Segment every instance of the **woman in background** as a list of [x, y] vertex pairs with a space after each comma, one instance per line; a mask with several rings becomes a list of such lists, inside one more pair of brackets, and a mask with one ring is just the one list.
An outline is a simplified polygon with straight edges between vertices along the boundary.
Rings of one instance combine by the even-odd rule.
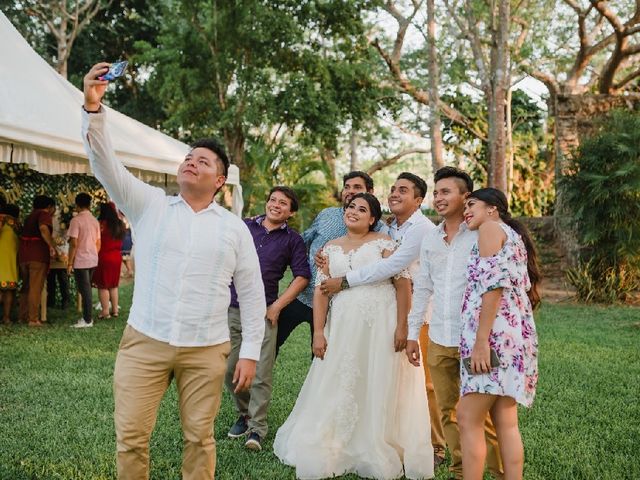
[[99, 252], [98, 265], [93, 275], [93, 284], [98, 290], [101, 307], [101, 313], [98, 318], [103, 319], [113, 316], [117, 318], [119, 309], [118, 300], [118, 290], [122, 260], [121, 250], [125, 231], [124, 223], [119, 218], [114, 203], [101, 203], [98, 219], [101, 230], [101, 247]]
[[18, 235], [19, 227], [18, 221], [19, 215], [19, 209], [16, 205], [10, 204], [6, 204], [0, 211], [0, 293], [2, 298], [3, 310], [3, 315], [2, 320], [5, 325], [11, 324], [10, 314], [18, 283], [18, 263], [17, 259], [19, 244], [19, 239]]

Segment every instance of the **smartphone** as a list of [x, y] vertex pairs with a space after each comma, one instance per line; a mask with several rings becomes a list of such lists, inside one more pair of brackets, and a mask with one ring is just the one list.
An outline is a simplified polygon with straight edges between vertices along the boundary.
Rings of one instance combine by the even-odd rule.
[[[491, 368], [495, 368], [499, 367], [500, 363], [497, 353], [494, 349], [490, 349], [490, 364]], [[464, 367], [469, 375], [474, 375], [471, 370], [471, 357], [467, 357], [462, 359], [462, 364], [463, 362]]]
[[126, 61], [121, 61], [112, 63], [108, 71], [104, 76], [98, 77], [101, 80], [106, 80], [110, 81], [115, 79], [123, 75], [128, 65], [128, 61], [124, 60]]

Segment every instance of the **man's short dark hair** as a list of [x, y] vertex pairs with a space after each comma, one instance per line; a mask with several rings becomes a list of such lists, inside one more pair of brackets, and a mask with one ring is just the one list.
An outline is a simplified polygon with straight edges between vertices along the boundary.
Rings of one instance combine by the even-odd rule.
[[293, 189], [289, 187], [285, 186], [274, 186], [270, 191], [267, 197], [267, 202], [272, 194], [277, 191], [282, 193], [290, 200], [291, 206], [291, 212], [297, 212], [299, 208], [299, 202], [298, 198]]
[[366, 173], [362, 171], [352, 171], [343, 176], [343, 187], [348, 180], [355, 178], [361, 178], [364, 180], [366, 189], [368, 191], [372, 191], [374, 188], [374, 182], [372, 178]]
[[85, 192], [80, 192], [82, 193], [77, 194], [75, 198], [75, 203], [78, 207], [87, 209], [90, 208], [92, 198], [89, 194]]
[[43, 195], [36, 195], [33, 200], [33, 209], [43, 209], [55, 206], [55, 200], [49, 196]]
[[228, 171], [230, 163], [229, 159], [222, 144], [217, 140], [213, 138], [204, 138], [206, 139], [201, 139], [191, 144], [191, 149], [200, 148], [205, 148], [213, 152], [221, 162], [223, 166], [223, 174], [226, 178], [228, 175]]
[[454, 178], [460, 181], [456, 182], [459, 184], [461, 193], [469, 193], [473, 191], [473, 181], [467, 172], [452, 166], [446, 166], [437, 170], [434, 176], [434, 183], [436, 183], [440, 180], [446, 178]]
[[408, 180], [414, 184], [414, 198], [417, 197], [425, 198], [427, 193], [427, 185], [425, 181], [420, 177], [412, 173], [408, 172], [403, 172], [397, 177], [397, 181], [403, 179]]

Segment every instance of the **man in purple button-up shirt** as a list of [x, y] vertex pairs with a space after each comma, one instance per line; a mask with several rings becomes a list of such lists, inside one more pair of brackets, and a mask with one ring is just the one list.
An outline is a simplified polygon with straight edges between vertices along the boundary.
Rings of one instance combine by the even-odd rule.
[[[265, 332], [255, 378], [249, 391], [234, 392], [233, 377], [242, 339], [242, 331], [240, 321], [240, 308], [234, 286], [231, 284], [231, 301], [229, 311], [229, 327], [232, 347], [225, 382], [233, 397], [240, 416], [238, 420], [229, 431], [228, 435], [233, 438], [249, 435], [245, 445], [252, 450], [260, 450], [262, 441], [267, 433], [267, 412], [272, 390], [272, 372], [275, 359], [278, 320], [281, 310], [295, 299], [300, 292], [306, 287], [311, 277], [311, 271], [308, 263], [305, 244], [301, 236], [287, 225], [287, 221], [298, 209], [298, 200], [292, 189], [282, 186], [272, 188], [267, 199], [265, 214], [253, 219], [245, 219], [254, 241], [259, 260], [262, 278], [264, 285], [267, 308], [265, 323]], [[294, 279], [282, 295], [278, 296], [279, 282], [283, 277], [287, 267], [291, 267]]]

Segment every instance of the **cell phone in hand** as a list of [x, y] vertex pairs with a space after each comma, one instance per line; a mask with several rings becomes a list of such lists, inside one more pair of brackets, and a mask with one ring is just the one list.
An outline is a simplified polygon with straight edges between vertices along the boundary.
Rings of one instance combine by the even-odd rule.
[[[499, 367], [500, 363], [497, 353], [494, 349], [490, 349], [490, 365], [491, 369]], [[473, 375], [471, 367], [471, 357], [467, 357], [462, 359], [463, 365], [469, 375]]]
[[110, 81], [115, 79], [123, 75], [128, 65], [128, 61], [124, 60], [126, 61], [121, 61], [113, 63], [106, 74], [98, 78], [101, 80], [106, 80]]

